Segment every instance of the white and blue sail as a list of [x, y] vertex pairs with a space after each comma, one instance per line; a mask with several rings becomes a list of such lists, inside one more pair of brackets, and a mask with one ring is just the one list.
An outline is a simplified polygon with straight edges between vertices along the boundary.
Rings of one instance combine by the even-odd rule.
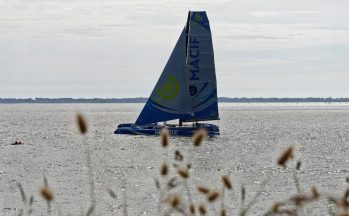
[[214, 53], [213, 48], [212, 39], [209, 22], [205, 12], [190, 12], [188, 17], [187, 30], [187, 57], [186, 61], [188, 86], [190, 93], [194, 114], [181, 120], [186, 121], [215, 120], [219, 119], [217, 95], [217, 87], [215, 71]]
[[189, 12], [187, 22], [165, 67], [158, 81], [135, 124], [140, 125], [177, 119], [184, 121], [192, 121], [215, 120], [219, 119], [218, 109], [217, 90], [214, 57], [211, 33], [209, 23], [206, 12]]

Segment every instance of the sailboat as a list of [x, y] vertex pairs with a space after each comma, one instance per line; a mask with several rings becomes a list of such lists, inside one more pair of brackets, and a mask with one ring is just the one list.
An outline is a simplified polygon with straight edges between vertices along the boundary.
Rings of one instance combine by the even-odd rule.
[[[205, 121], [219, 120], [217, 90], [213, 46], [209, 21], [205, 11], [189, 11], [186, 24], [158, 81], [144, 107], [137, 119], [135, 123], [119, 124], [114, 133], [118, 134], [153, 135], [159, 135], [162, 128], [166, 127], [171, 135], [186, 136], [192, 136], [198, 129], [206, 129], [209, 136], [214, 136], [220, 134], [218, 126], [210, 123], [201, 123]], [[167, 124], [167, 121], [179, 119], [179, 124]]]

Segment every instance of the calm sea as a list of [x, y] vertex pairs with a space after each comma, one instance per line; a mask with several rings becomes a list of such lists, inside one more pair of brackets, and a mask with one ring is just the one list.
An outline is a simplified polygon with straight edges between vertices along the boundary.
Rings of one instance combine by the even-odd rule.
[[[21, 209], [28, 209], [21, 198], [17, 183], [23, 186], [27, 198], [34, 196], [33, 215], [46, 215], [46, 204], [37, 191], [43, 186], [43, 176], [47, 177], [49, 185], [55, 193], [55, 199], [52, 205], [53, 215], [57, 215], [60, 210], [64, 216], [70, 213], [76, 215], [87, 211], [90, 204], [88, 171], [86, 163], [85, 144], [90, 146], [97, 201], [96, 215], [123, 215], [126, 205], [128, 215], [157, 215], [159, 193], [154, 184], [154, 179], [159, 178], [164, 187], [166, 179], [159, 177], [159, 166], [165, 161], [172, 165], [174, 150], [179, 149], [186, 159], [182, 164], [191, 163], [192, 169], [188, 183], [192, 197], [197, 202], [205, 203], [205, 199], [195, 191], [196, 185], [206, 185], [217, 190], [222, 188], [220, 175], [230, 174], [235, 190], [226, 192], [225, 205], [231, 215], [236, 215], [241, 205], [240, 192], [242, 185], [246, 188], [246, 206], [256, 193], [260, 192], [248, 215], [261, 215], [269, 209], [274, 201], [283, 201], [297, 192], [292, 172], [297, 160], [302, 162], [301, 168], [297, 174], [302, 192], [309, 193], [311, 186], [315, 186], [325, 195], [341, 196], [348, 185], [344, 179], [349, 176], [349, 104], [298, 104], [220, 104], [220, 119], [219, 123], [222, 135], [205, 141], [201, 147], [193, 148], [190, 138], [172, 137], [168, 149], [161, 148], [158, 137], [114, 135], [113, 131], [119, 123], [133, 122], [137, 117], [143, 104], [28, 104], [0, 105], [0, 215], [17, 215]], [[302, 215], [328, 215], [328, 207], [334, 208], [324, 200], [310, 205], [302, 210]], [[291, 168], [283, 169], [275, 164], [280, 152], [292, 145], [296, 149], [295, 158], [287, 165]], [[76, 112], [84, 113], [90, 126], [88, 134], [85, 138], [79, 134], [74, 121]], [[108, 193], [109, 188], [116, 192], [118, 198], [112, 199]], [[214, 215], [213, 209], [221, 206], [220, 202], [211, 205], [210, 215]], [[25, 145], [10, 145], [16, 140], [21, 140]], [[184, 188], [179, 187], [177, 192], [186, 195]], [[171, 175], [175, 175], [175, 170], [171, 169]]]

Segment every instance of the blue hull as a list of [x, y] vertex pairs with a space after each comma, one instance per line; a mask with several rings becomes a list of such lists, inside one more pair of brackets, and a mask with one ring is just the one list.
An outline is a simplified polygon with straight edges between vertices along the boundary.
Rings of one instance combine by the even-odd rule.
[[[197, 130], [202, 129], [202, 128], [207, 130], [208, 134], [208, 136], [212, 137], [213, 136], [220, 135], [219, 128], [218, 126], [211, 124], [197, 123], [192, 126], [181, 126], [181, 127], [174, 125], [169, 125], [165, 126], [169, 131], [170, 135], [179, 136], [192, 136]], [[141, 126], [140, 126], [133, 124], [120, 124], [116, 130], [115, 129], [114, 134], [121, 134], [142, 135], [159, 135], [161, 130], [161, 129], [165, 127], [161, 125], [152, 124]]]

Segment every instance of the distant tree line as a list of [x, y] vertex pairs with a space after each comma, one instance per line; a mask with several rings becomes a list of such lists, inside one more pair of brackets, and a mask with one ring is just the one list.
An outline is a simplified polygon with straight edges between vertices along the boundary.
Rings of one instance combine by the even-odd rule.
[[29, 98], [25, 99], [9, 98], [3, 98], [5, 99], [0, 98], [0, 103], [145, 103], [147, 100], [147, 98], [124, 98], [118, 99], [120, 98]]
[[310, 102], [349, 102], [349, 98], [331, 98], [333, 97], [325, 98], [308, 97], [306, 98], [248, 98], [244, 97], [240, 98], [218, 97], [219, 102], [230, 103], [287, 103]]
[[[39, 103], [43, 104], [48, 103], [145, 103], [148, 98], [139, 97], [137, 98], [29, 98], [25, 99], [11, 98], [0, 98], [0, 103], [6, 104], [13, 103]], [[240, 98], [220, 97], [219, 96], [218, 101], [222, 103], [291, 103], [314, 102], [325, 102], [329, 103], [334, 102], [349, 102], [349, 98], [317, 98], [313, 97], [303, 98], [248, 98], [244, 97]]]

